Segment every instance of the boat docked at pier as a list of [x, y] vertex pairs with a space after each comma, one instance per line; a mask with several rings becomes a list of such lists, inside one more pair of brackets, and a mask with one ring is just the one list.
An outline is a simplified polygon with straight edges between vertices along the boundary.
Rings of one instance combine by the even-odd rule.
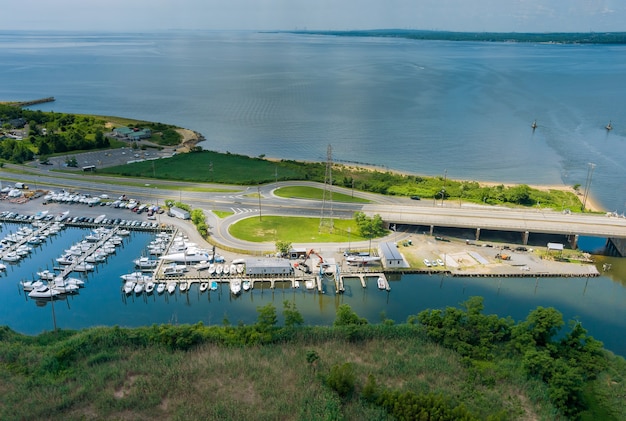
[[212, 260], [212, 255], [207, 251], [203, 249], [193, 248], [188, 248], [183, 251], [165, 255], [160, 256], [159, 259], [170, 262], [185, 263], [191, 263], [196, 262], [207, 261]]

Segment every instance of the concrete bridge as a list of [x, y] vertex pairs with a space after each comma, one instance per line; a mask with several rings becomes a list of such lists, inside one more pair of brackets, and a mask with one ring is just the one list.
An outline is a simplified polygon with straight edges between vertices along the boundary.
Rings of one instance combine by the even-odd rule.
[[626, 250], [626, 219], [613, 216], [590, 214], [563, 213], [550, 210], [532, 209], [512, 209], [496, 207], [488, 207], [472, 205], [464, 205], [460, 207], [449, 207], [443, 206], [377, 205], [371, 204], [363, 207], [363, 212], [369, 215], [379, 214], [385, 222], [399, 224], [420, 225], [430, 227], [431, 231], [436, 227], [467, 228], [476, 230], [476, 239], [479, 239], [481, 230], [488, 230], [520, 232], [523, 244], [526, 244], [531, 233], [538, 233], [567, 235], [574, 248], [579, 235], [610, 238], [615, 239], [625, 239], [625, 241], [615, 241], [615, 243], [624, 244], [625, 249], [620, 251], [621, 256], [625, 254]]

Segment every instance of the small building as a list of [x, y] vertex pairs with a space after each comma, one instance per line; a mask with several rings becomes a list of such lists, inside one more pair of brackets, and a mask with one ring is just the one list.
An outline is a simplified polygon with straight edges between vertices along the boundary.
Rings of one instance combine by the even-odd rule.
[[255, 277], [260, 277], [267, 276], [271, 277], [284, 276], [289, 276], [293, 273], [293, 269], [289, 260], [280, 258], [245, 258], [245, 275]]
[[550, 242], [547, 244], [547, 248], [548, 252], [555, 252], [559, 253], [559, 254], [563, 252], [564, 247], [562, 243], [552, 243]]
[[187, 211], [183, 209], [176, 207], [171, 207], [169, 210], [169, 215], [177, 218], [186, 220], [190, 219], [190, 213]]
[[140, 128], [119, 127], [113, 129], [113, 135], [119, 138], [135, 141], [143, 139], [147, 139], [151, 137], [153, 132], [148, 128]]
[[305, 248], [292, 248], [289, 252], [289, 258], [291, 259], [295, 259], [304, 258], [306, 255], [307, 249]]
[[403, 257], [398, 250], [397, 246], [393, 243], [389, 242], [384, 242], [379, 244], [378, 249], [379, 254], [383, 267], [387, 268], [391, 268], [408, 267]]

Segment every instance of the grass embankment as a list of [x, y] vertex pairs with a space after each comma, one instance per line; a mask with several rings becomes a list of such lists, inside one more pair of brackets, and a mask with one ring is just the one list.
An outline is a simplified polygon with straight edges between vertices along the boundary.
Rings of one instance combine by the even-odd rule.
[[565, 323], [556, 309], [537, 307], [522, 323], [482, 313], [482, 299], [474, 296], [457, 308], [426, 310], [398, 325], [380, 315], [384, 322], [374, 326], [358, 316], [346, 304], [338, 306], [334, 327], [302, 327], [303, 319], [292, 302], [283, 302], [283, 326], [277, 326], [278, 316], [272, 303], [258, 308], [258, 321], [254, 325], [231, 327], [225, 318], [225, 326], [165, 325], [130, 329], [94, 328], [81, 331], [59, 331], [31, 337], [17, 334], [6, 327], [0, 329], [1, 419], [241, 419], [368, 419], [434, 419], [449, 420], [588, 419], [617, 420], [626, 417], [622, 396], [626, 393], [626, 361], [602, 350], [601, 344], [593, 339], [579, 323], [570, 323], [566, 332], [559, 332]]
[[[297, 199], [324, 200], [324, 190], [318, 188], [305, 186], [293, 186], [291, 187], [282, 187], [274, 191], [274, 194], [279, 197]], [[368, 203], [371, 201], [342, 193], [332, 192], [332, 200], [337, 202], [354, 203]]]
[[[418, 196], [425, 198], [442, 200], [516, 207], [530, 207], [540, 205], [542, 209], [550, 208], [559, 211], [568, 209], [575, 213], [581, 211], [581, 202], [575, 192], [558, 189], [538, 189], [523, 185], [512, 186], [480, 184], [474, 181], [453, 180], [442, 177], [427, 177], [394, 173], [343, 165], [333, 165], [333, 185], [380, 194], [400, 196]], [[326, 174], [326, 165], [322, 163], [299, 162], [286, 160], [274, 161], [232, 154], [225, 154], [209, 151], [197, 151], [190, 153], [177, 155], [169, 159], [155, 161], [141, 162], [102, 169], [99, 173], [119, 174], [127, 176], [148, 177], [156, 176], [163, 179], [231, 184], [252, 185], [292, 180], [308, 180], [324, 183]]]
[[[315, 243], [326, 242], [346, 242], [351, 239], [353, 241], [362, 241], [367, 239], [359, 235], [359, 229], [355, 220], [344, 220], [334, 219], [332, 233], [325, 229], [320, 230], [320, 218], [289, 217], [277, 216], [256, 216], [241, 220], [229, 226], [229, 231], [235, 238], [253, 242], [281, 241], [292, 242], [311, 242]], [[305, 238], [302, 233], [308, 233]]]

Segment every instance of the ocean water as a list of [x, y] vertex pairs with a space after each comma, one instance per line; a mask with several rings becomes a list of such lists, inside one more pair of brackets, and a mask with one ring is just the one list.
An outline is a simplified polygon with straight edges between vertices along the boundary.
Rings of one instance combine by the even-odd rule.
[[[590, 163], [596, 164], [591, 177], [590, 195], [607, 209], [621, 213], [626, 210], [626, 86], [622, 81], [626, 70], [626, 46], [423, 41], [382, 38], [364, 38], [248, 32], [170, 32], [149, 34], [54, 33], [0, 31], [0, 99], [26, 99], [55, 96], [58, 101], [38, 106], [43, 110], [123, 116], [175, 124], [201, 132], [207, 139], [202, 146], [207, 149], [257, 156], [326, 161], [327, 145], [332, 145], [333, 159], [339, 162], [358, 162], [417, 174], [442, 175], [458, 179], [535, 184], [586, 185]], [[604, 128], [610, 119], [615, 130], [607, 132]], [[539, 127], [533, 131], [530, 126], [535, 119]]]

